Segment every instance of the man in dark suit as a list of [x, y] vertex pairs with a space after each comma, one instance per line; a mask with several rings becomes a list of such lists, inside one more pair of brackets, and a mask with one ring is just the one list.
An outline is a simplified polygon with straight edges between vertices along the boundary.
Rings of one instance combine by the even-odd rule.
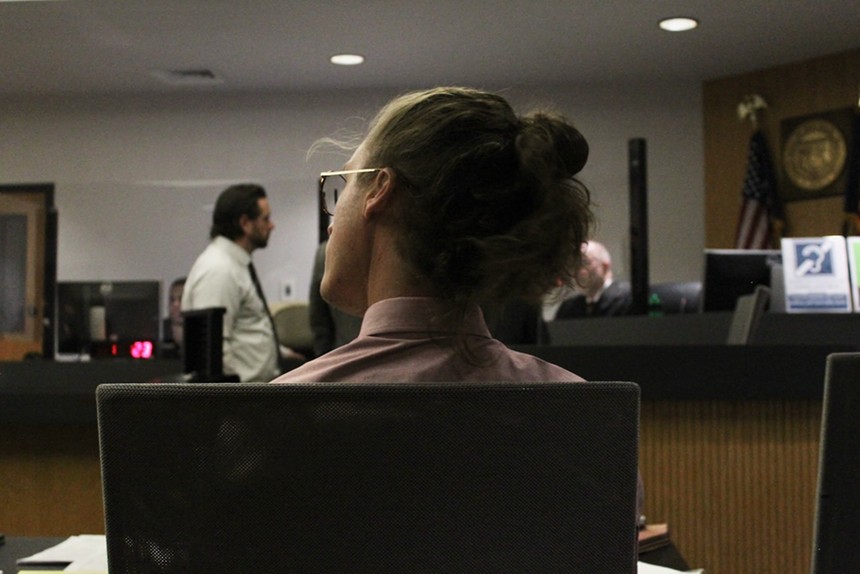
[[578, 293], [563, 302], [555, 315], [555, 319], [619, 316], [629, 313], [632, 302], [630, 283], [614, 281], [613, 277], [611, 257], [605, 246], [595, 241], [589, 241], [583, 249], [582, 267], [577, 272]]

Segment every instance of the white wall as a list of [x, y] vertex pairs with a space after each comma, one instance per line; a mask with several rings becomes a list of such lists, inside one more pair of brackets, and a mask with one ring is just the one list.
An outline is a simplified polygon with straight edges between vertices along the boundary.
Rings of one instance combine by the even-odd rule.
[[[0, 101], [0, 184], [54, 182], [60, 223], [58, 265], [59, 280], [114, 279], [161, 279], [165, 284], [186, 273], [207, 240], [212, 205], [220, 189], [239, 181], [258, 181], [268, 189], [276, 226], [267, 249], [255, 252], [255, 260], [270, 301], [280, 300], [283, 283], [293, 282], [298, 299], [306, 299], [317, 230], [316, 175], [323, 169], [339, 168], [346, 157], [305, 156], [315, 139], [343, 130], [359, 131], [393, 92], [363, 91], [313, 94], [184, 94], [171, 96], [47, 97]], [[581, 176], [592, 191], [600, 223], [596, 235], [615, 255], [618, 274], [629, 277], [627, 141], [637, 136], [647, 139], [648, 159], [651, 282], [699, 279], [704, 235], [703, 151], [700, 85], [653, 85], [633, 87], [603, 86], [556, 88], [513, 88], [503, 91], [521, 112], [535, 105], [549, 105], [567, 115], [583, 131], [591, 146], [590, 161]]]

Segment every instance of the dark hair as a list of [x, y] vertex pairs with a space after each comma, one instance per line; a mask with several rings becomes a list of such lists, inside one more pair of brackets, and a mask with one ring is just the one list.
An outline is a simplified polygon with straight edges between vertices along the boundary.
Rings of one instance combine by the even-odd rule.
[[453, 321], [459, 325], [471, 304], [521, 299], [537, 303], [561, 278], [570, 283], [581, 258], [581, 246], [588, 238], [593, 221], [588, 189], [573, 176], [585, 166], [589, 145], [581, 133], [557, 113], [537, 112], [519, 118], [503, 97], [468, 88], [439, 88], [404, 95], [394, 100], [379, 112], [366, 138], [367, 166], [391, 168], [403, 185], [396, 206], [401, 239], [397, 247], [418, 277], [434, 287], [438, 296], [453, 303]]
[[245, 215], [252, 219], [256, 219], [260, 214], [259, 200], [267, 197], [264, 188], [256, 184], [245, 183], [233, 185], [224, 190], [219, 196], [216, 202], [213, 214], [213, 221], [210, 232], [210, 237], [214, 238], [220, 235], [232, 240], [242, 237], [243, 231], [239, 224], [240, 216]]

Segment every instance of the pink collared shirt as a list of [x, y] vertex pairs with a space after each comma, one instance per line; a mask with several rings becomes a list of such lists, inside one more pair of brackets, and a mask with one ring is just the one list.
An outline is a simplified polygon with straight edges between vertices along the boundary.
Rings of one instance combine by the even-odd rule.
[[475, 307], [466, 317], [465, 331], [469, 347], [479, 360], [471, 361], [451, 346], [452, 334], [431, 330], [432, 319], [441, 304], [437, 299], [417, 297], [403, 297], [383, 300], [374, 304], [366, 311], [358, 337], [353, 341], [278, 377], [273, 383], [314, 382], [433, 382], [472, 381], [500, 382], [583, 381], [580, 377], [562, 368], [527, 354], [514, 351], [492, 338], [479, 308]]

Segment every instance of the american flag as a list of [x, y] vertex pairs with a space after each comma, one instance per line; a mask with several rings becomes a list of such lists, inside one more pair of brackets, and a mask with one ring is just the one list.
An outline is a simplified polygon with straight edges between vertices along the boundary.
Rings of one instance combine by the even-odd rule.
[[776, 194], [776, 187], [774, 173], [767, 144], [761, 131], [757, 130], [750, 140], [745, 178], [743, 183], [742, 204], [736, 236], [735, 246], [739, 249], [763, 249], [770, 248], [772, 244], [772, 219], [781, 219], [781, 212]]

